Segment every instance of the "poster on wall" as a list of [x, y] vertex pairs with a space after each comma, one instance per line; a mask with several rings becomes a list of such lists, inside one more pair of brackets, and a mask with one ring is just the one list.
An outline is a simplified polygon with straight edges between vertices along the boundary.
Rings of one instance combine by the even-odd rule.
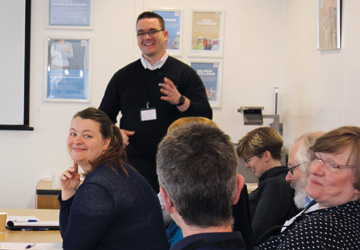
[[49, 17], [48, 28], [91, 28], [91, 0], [49, 0]]
[[206, 94], [208, 98], [210, 104], [212, 108], [217, 108], [221, 107], [221, 60], [207, 60], [191, 59], [190, 62], [191, 67], [195, 70], [202, 80], [205, 86], [206, 90]]
[[181, 56], [182, 46], [181, 38], [182, 40], [181, 25], [181, 11], [177, 10], [154, 10], [152, 11], [160, 15], [164, 20], [165, 24], [165, 28], [168, 32], [168, 43], [166, 47], [167, 51], [172, 55], [177, 56]]
[[318, 19], [317, 26], [318, 30], [317, 43], [317, 48], [320, 50], [332, 50], [341, 48], [341, 6], [341, 0], [317, 0], [318, 14]]
[[224, 11], [209, 12], [199, 11], [193, 11], [192, 16], [192, 25], [191, 46], [191, 50], [190, 54], [197, 56], [222, 56], [223, 52], [224, 34]]
[[47, 38], [47, 49], [46, 80], [45, 102], [46, 101], [77, 102], [89, 102], [90, 84], [90, 38]]

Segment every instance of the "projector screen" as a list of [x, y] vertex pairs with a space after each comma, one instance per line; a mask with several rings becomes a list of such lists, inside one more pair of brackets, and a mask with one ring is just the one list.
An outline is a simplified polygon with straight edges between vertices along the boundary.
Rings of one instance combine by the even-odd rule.
[[30, 58], [30, 22], [31, 0], [0, 0], [0, 30], [1, 34], [0, 45], [1, 50], [0, 63], [0, 129], [5, 130], [34, 130], [29, 125], [29, 80]]

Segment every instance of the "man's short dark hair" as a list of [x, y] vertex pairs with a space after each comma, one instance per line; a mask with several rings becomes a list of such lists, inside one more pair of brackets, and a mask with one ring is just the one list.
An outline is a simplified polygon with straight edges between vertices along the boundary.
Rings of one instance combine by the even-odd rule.
[[187, 124], [179, 126], [167, 134], [159, 144], [157, 156], [157, 172], [160, 184], [167, 193], [171, 201], [187, 225], [202, 227], [208, 227], [221, 226], [232, 224], [233, 220], [232, 215], [232, 205], [236, 190], [238, 158], [235, 152], [234, 146], [227, 135], [217, 127], [208, 124], [192, 122]]
[[139, 20], [146, 18], [157, 18], [159, 21], [161, 29], [165, 29], [165, 23], [163, 18], [158, 14], [154, 12], [150, 11], [146, 11], [142, 13], [138, 16], [136, 24], [137, 24]]

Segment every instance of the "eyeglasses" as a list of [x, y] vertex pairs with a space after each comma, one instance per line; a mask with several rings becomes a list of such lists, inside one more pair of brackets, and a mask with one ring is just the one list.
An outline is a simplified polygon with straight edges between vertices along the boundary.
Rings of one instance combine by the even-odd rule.
[[153, 37], [157, 35], [159, 31], [160, 32], [165, 30], [164, 29], [158, 30], [152, 29], [154, 30], [151, 30], [147, 32], [141, 32], [137, 33], [137, 36], [140, 37], [145, 37], [146, 35], [150, 35], [148, 36]]
[[302, 164], [299, 164], [292, 167], [290, 166], [288, 166], [289, 168], [288, 171], [292, 174], [290, 175], [294, 175], [294, 170]]
[[332, 172], [336, 172], [341, 169], [346, 169], [355, 167], [356, 166], [350, 165], [338, 165], [335, 163], [331, 161], [327, 161], [322, 159], [319, 154], [312, 152], [312, 162], [316, 164], [322, 162], [327, 169]]
[[248, 164], [251, 158], [257, 155], [258, 154], [255, 154], [251, 156], [244, 159], [245, 163], [247, 163]]

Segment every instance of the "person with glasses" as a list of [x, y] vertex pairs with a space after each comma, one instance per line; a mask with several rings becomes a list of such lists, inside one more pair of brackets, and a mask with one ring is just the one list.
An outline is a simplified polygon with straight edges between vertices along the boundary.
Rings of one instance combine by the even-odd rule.
[[294, 146], [290, 149], [288, 165], [289, 170], [286, 176], [286, 181], [290, 182], [291, 187], [295, 190], [294, 200], [295, 204], [299, 209], [303, 209], [308, 206], [312, 199], [306, 194], [305, 189], [307, 183], [308, 175], [308, 171], [311, 161], [311, 155], [308, 149], [315, 143], [316, 139], [323, 135], [323, 132], [311, 132], [303, 135], [296, 139]]
[[306, 193], [318, 203], [318, 208], [314, 211], [302, 214], [280, 234], [272, 237], [262, 244], [256, 247], [256, 249], [360, 249], [360, 135], [360, 127], [348, 126], [338, 128], [327, 133], [317, 139], [315, 144], [310, 149], [312, 152], [312, 161], [309, 170], [309, 176], [308, 183], [306, 187]]
[[163, 18], [156, 13], [145, 11], [138, 16], [136, 24], [136, 35], [138, 45], [142, 53], [141, 58], [129, 64], [115, 73], [109, 82], [99, 108], [109, 116], [113, 123], [117, 123], [117, 116], [121, 111], [120, 127], [129, 161], [150, 183], [157, 193], [159, 189], [156, 172], [156, 152], [158, 144], [166, 133], [168, 126], [174, 121], [181, 117], [194, 116], [201, 116], [212, 119], [212, 110], [208, 101], [204, 85], [200, 77], [191, 67], [177, 59], [168, 55], [166, 48], [168, 41], [168, 35]]
[[[306, 194], [305, 189], [308, 181], [309, 171], [309, 167], [312, 161], [312, 156], [311, 152], [309, 148], [314, 145], [317, 139], [325, 133], [321, 132], [311, 132], [303, 135], [296, 139], [294, 146], [290, 149], [288, 165], [289, 170], [286, 176], [286, 181], [290, 182], [291, 187], [295, 189], [294, 201], [296, 206], [300, 209], [306, 209], [305, 212], [307, 213], [317, 209], [318, 205], [313, 199]], [[289, 225], [293, 223], [296, 218], [305, 211], [301, 211], [301, 212], [285, 222], [283, 226], [281, 231], [285, 230]]]
[[250, 211], [252, 222], [253, 239], [255, 244], [264, 241], [272, 235], [279, 233], [286, 220], [291, 218], [299, 212], [295, 205], [293, 199], [294, 195], [294, 191], [285, 179], [288, 170], [288, 166], [281, 166], [281, 152], [283, 145], [283, 140], [281, 136], [275, 129], [268, 127], [259, 127], [246, 134], [239, 142], [237, 148], [237, 153], [239, 157], [244, 159], [246, 168], [250, 168], [259, 179], [258, 188], [251, 192], [249, 196], [250, 207]]

